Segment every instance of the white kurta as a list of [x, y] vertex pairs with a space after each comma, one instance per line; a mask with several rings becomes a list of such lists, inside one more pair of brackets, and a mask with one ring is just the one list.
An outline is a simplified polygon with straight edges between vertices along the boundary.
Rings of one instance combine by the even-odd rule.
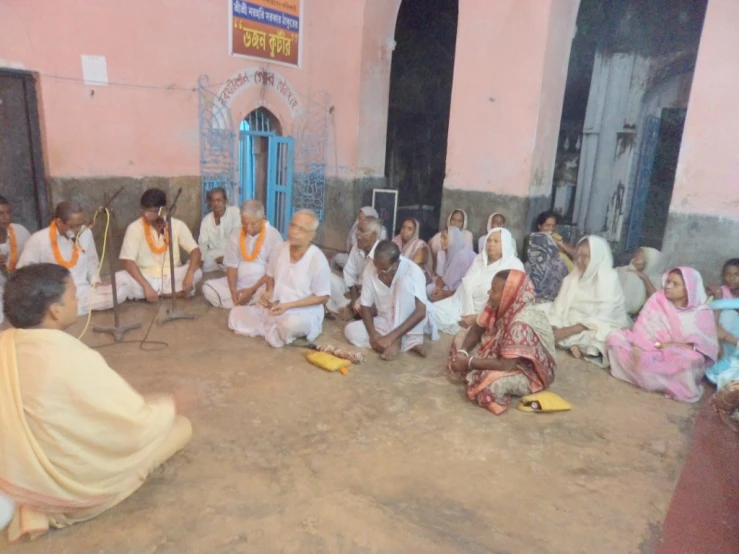
[[218, 270], [225, 271], [225, 258], [223, 265], [216, 262], [217, 258], [225, 257], [229, 240], [234, 230], [241, 229], [241, 216], [239, 208], [232, 206], [227, 206], [225, 212], [218, 225], [216, 223], [214, 214], [211, 212], [205, 216], [201, 223], [198, 244], [201, 251], [204, 272], [210, 272]]
[[513, 250], [510, 232], [505, 229], [496, 228], [487, 235], [497, 232], [501, 233], [502, 256], [497, 262], [489, 263], [486, 249], [478, 254], [454, 295], [434, 304], [435, 310], [432, 316], [434, 323], [438, 330], [448, 334], [456, 335], [462, 328], [457, 324], [464, 316], [480, 314], [485, 306], [493, 277], [500, 271], [514, 269], [524, 271], [523, 263], [518, 259]]
[[[434, 334], [429, 327], [429, 315], [434, 310], [426, 295], [426, 279], [422, 270], [411, 260], [401, 256], [398, 269], [389, 288], [380, 279], [374, 264], [367, 266], [364, 275], [360, 305], [370, 308], [375, 307], [378, 315], [373, 319], [375, 328], [382, 336], [386, 335], [406, 321], [414, 313], [416, 298], [425, 303], [427, 310], [425, 318], [401, 338], [401, 351], [405, 352], [418, 345], [423, 344], [424, 331]], [[370, 347], [369, 335], [363, 321], [356, 321], [347, 325], [344, 330], [347, 340], [355, 346], [366, 348]]]
[[[159, 255], [151, 250], [146, 239], [143, 221], [141, 217], [129, 225], [125, 234], [119, 259], [134, 261], [145, 278], [158, 294], [171, 294], [171, 287], [169, 253], [168, 249]], [[181, 264], [180, 247], [189, 254], [198, 247], [189, 229], [183, 221], [172, 218], [172, 227], [174, 242], [180, 248], [174, 248], [175, 286], [175, 292], [182, 291], [182, 283], [189, 267]], [[143, 288], [127, 271], [123, 270], [116, 273], [116, 280], [119, 300], [127, 298], [132, 299], [145, 299], [145, 293]], [[164, 234], [160, 234], [152, 227], [150, 233], [155, 246], [161, 248], [164, 244]], [[193, 284], [197, 284], [202, 277], [202, 270], [198, 268], [195, 272], [193, 278]]]
[[[16, 243], [18, 260], [19, 260], [25, 244], [31, 236], [30, 232], [22, 225], [11, 223], [10, 226], [14, 229]], [[0, 325], [4, 320], [3, 303], [4, 287], [6, 279], [2, 272], [0, 272]], [[10, 239], [8, 235], [5, 242], [0, 244], [0, 255], [4, 255], [9, 261], [10, 253]]]
[[[95, 286], [99, 280], [98, 275], [99, 260], [93, 236], [90, 229], [85, 229], [79, 236], [78, 245], [81, 250], [76, 264], [69, 270], [77, 290], [78, 310], [78, 315], [85, 315], [91, 310], [105, 310], [113, 307], [111, 285]], [[26, 242], [18, 263], [18, 268], [38, 263], [58, 263], [53, 253], [50, 235], [50, 229], [47, 227], [33, 234]], [[75, 242], [57, 233], [57, 244], [62, 258], [67, 261], [72, 259]]]
[[[283, 242], [279, 232], [265, 220], [265, 238], [257, 258], [252, 261], [245, 261], [241, 251], [242, 226], [234, 230], [229, 238], [224, 257], [224, 264], [226, 268], [236, 269], [238, 273], [237, 280], [237, 290], [253, 287], [265, 274], [270, 255], [276, 246]], [[208, 280], [203, 286], [203, 295], [213, 306], [229, 309], [234, 308], [227, 277]], [[247, 253], [251, 255], [254, 251], [259, 235], [251, 236], [246, 234], [245, 245]], [[253, 304], [258, 300], [261, 290], [254, 294], [249, 304]]]
[[346, 298], [346, 294], [352, 286], [362, 286], [362, 279], [366, 266], [373, 260], [375, 249], [379, 241], [377, 241], [372, 247], [369, 253], [365, 253], [362, 249], [355, 245], [352, 249], [343, 270], [343, 278], [331, 272], [331, 295], [327, 305], [328, 310], [335, 313], [349, 304], [349, 299]]
[[565, 348], [579, 347], [589, 360], [604, 368], [608, 366], [605, 342], [609, 334], [616, 330], [631, 327], [631, 321], [626, 312], [625, 297], [616, 272], [613, 268], [613, 262], [610, 247], [604, 239], [596, 236], [589, 236], [580, 241], [588, 240], [592, 257], [586, 271], [582, 273], [576, 268], [563, 281], [561, 289], [554, 302], [538, 305], [546, 314], [552, 327], [563, 328], [581, 324], [587, 329], [560, 342], [558, 346]]
[[[265, 306], [258, 304], [251, 306], [243, 306], [235, 307], [230, 311], [228, 323], [230, 329], [239, 334], [252, 337], [261, 336], [273, 347], [281, 347], [292, 342], [297, 338], [304, 336], [311, 342], [321, 334], [324, 315], [324, 305], [318, 305], [291, 309], [282, 314], [273, 317]], [[290, 243], [284, 242], [274, 248], [268, 264], [267, 275], [275, 280], [272, 301], [278, 301], [283, 304], [300, 300], [313, 296], [330, 296], [330, 269], [326, 256], [313, 244], [297, 263], [290, 263]]]

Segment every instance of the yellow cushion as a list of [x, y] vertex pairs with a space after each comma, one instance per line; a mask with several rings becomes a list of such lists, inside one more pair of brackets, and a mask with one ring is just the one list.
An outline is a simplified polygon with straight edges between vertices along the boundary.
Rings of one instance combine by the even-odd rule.
[[327, 371], [341, 371], [342, 373], [346, 373], [346, 367], [350, 362], [327, 353], [316, 351], [313, 351], [306, 353], [306, 359], [312, 364]]
[[547, 391], [544, 391], [523, 397], [517, 407], [518, 410], [526, 412], [536, 412], [541, 413], [552, 412], [567, 411], [572, 409], [571, 405], [565, 400], [553, 392]]

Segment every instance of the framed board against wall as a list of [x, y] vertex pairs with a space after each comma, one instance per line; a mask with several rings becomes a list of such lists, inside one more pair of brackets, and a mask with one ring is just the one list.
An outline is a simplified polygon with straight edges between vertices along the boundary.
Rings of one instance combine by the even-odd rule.
[[372, 206], [377, 212], [381, 221], [386, 228], [389, 234], [389, 238], [393, 237], [395, 233], [395, 229], [398, 204], [398, 191], [391, 189], [374, 189], [372, 197]]

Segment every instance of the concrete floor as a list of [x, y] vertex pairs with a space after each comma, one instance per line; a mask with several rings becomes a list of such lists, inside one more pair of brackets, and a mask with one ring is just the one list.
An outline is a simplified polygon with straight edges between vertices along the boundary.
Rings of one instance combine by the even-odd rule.
[[[498, 418], [468, 400], [462, 387], [447, 380], [443, 371], [451, 337], [435, 342], [426, 361], [406, 354], [394, 363], [381, 363], [373, 353], [365, 365], [351, 367], [347, 376], [324, 372], [304, 362], [301, 350], [290, 346], [276, 352], [261, 341], [234, 336], [227, 329], [225, 311], [209, 307], [201, 297], [181, 305], [200, 318], [153, 327], [150, 339], [168, 341], [168, 349], [145, 353], [135, 344], [120, 344], [100, 350], [112, 366], [142, 392], [166, 391], [179, 386], [197, 386], [202, 400], [192, 415], [194, 438], [188, 447], [158, 470], [135, 495], [94, 521], [50, 533], [35, 542], [9, 546], [0, 538], [0, 550], [14, 553], [98, 554], [303, 553], [632, 553], [653, 551], [687, 449], [696, 409], [625, 385], [596, 367], [560, 354], [560, 367], [552, 389], [574, 404], [571, 413], [529, 414], [511, 410]], [[155, 308], [137, 302], [122, 307], [123, 320], [149, 322]], [[344, 344], [339, 322], [327, 322], [320, 343]], [[84, 340], [93, 346], [108, 342], [108, 338], [88, 332]], [[111, 313], [94, 314], [93, 323], [108, 324]], [[144, 330], [129, 333], [126, 339], [142, 339]]]

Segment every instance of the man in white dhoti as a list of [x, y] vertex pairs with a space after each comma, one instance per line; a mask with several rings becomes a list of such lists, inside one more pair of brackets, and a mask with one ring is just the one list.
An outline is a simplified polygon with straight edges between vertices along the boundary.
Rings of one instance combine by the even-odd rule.
[[261, 202], [254, 200], [245, 201], [241, 209], [241, 226], [231, 233], [223, 260], [227, 273], [226, 277], [208, 280], [203, 286], [203, 295], [213, 306], [229, 309], [237, 306], [254, 304], [258, 299], [267, 280], [266, 269], [271, 252], [283, 241], [280, 233], [266, 221], [264, 207]]
[[83, 207], [79, 203], [71, 201], [63, 201], [56, 206], [54, 218], [49, 226], [33, 234], [26, 243], [17, 265], [18, 268], [40, 263], [50, 263], [59, 265], [69, 270], [75, 283], [77, 294], [79, 315], [85, 315], [91, 310], [105, 310], [113, 307], [111, 284], [99, 281], [99, 260], [92, 232], [85, 224], [86, 220]]
[[343, 278], [331, 272], [331, 296], [327, 305], [329, 312], [338, 314], [342, 320], [349, 321], [362, 314], [359, 301], [362, 285], [362, 280], [366, 265], [372, 263], [374, 252], [383, 226], [379, 219], [367, 215], [358, 225], [356, 232], [356, 245], [352, 247], [348, 260], [343, 269]]
[[203, 263], [202, 268], [205, 273], [216, 271], [225, 271], [226, 267], [224, 261], [229, 239], [234, 231], [240, 228], [241, 221], [239, 208], [234, 206], [228, 206], [226, 191], [221, 186], [208, 191], [207, 198], [211, 212], [204, 217], [201, 223], [198, 241]]
[[[123, 264], [124, 270], [116, 273], [116, 280], [119, 298], [144, 299], [151, 303], [157, 302], [160, 294], [167, 295], [172, 294], [170, 266], [168, 250], [169, 240], [173, 237], [175, 247], [173, 252], [174, 256], [175, 291], [183, 296], [194, 296], [196, 283], [202, 278], [201, 261], [201, 253], [188, 227], [181, 220], [173, 218], [171, 233], [166, 230], [166, 193], [159, 189], [148, 189], [141, 197], [141, 218], [131, 223], [126, 230], [119, 258]], [[180, 247], [189, 254], [188, 265], [183, 265], [180, 259]]]
[[367, 266], [363, 280], [363, 286], [360, 300], [361, 306], [362, 320], [348, 324], [345, 328], [345, 335], [348, 341], [357, 347], [370, 348], [381, 354], [383, 360], [394, 360], [400, 352], [412, 351], [425, 358], [427, 352], [424, 343], [424, 333], [428, 324], [428, 312], [433, 309], [427, 300], [425, 275], [418, 265], [401, 255], [398, 246], [390, 241], [382, 241], [375, 248], [374, 263]]
[[262, 335], [272, 347], [281, 347], [302, 336], [313, 342], [321, 333], [324, 316], [324, 305], [330, 296], [330, 270], [326, 256], [312, 243], [319, 225], [317, 214], [309, 210], [300, 210], [293, 215], [288, 231], [288, 241], [275, 247], [268, 264], [266, 290], [261, 296], [258, 304], [253, 306], [237, 306], [230, 311], [228, 327], [238, 334], [253, 337]]
[[12, 212], [11, 207], [6, 197], [0, 196], [0, 324], [4, 321], [3, 308], [3, 300], [4, 286], [7, 274], [13, 271], [16, 267], [25, 244], [30, 237], [30, 233], [24, 226], [12, 222]]

